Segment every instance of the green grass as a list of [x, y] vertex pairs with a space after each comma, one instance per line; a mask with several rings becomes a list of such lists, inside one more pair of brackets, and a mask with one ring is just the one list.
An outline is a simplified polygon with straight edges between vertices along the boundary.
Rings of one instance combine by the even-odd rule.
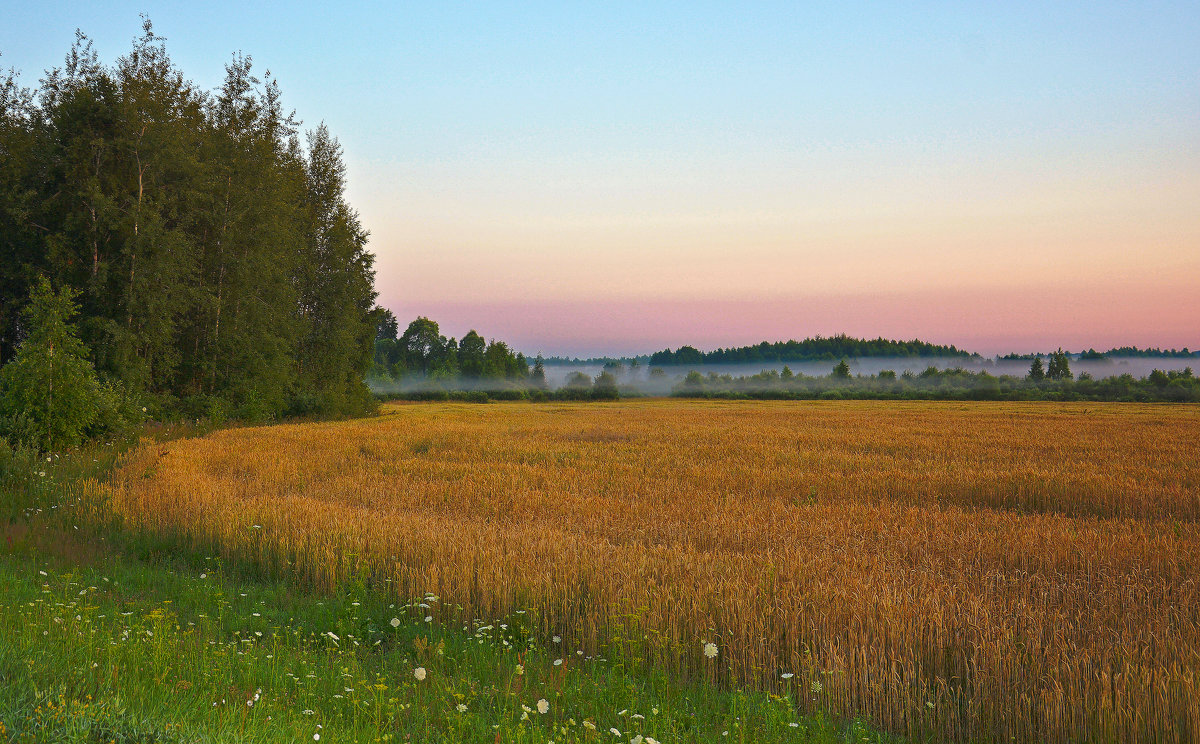
[[203, 555], [172, 553], [163, 541], [81, 524], [82, 479], [104, 473], [116, 448], [100, 448], [57, 458], [13, 460], [0, 476], [8, 519], [0, 544], [0, 740], [19, 742], [303, 742], [428, 742], [637, 742], [728, 742], [732, 741], [855, 742], [888, 740], [860, 724], [798, 715], [792, 701], [806, 689], [779, 696], [681, 682], [656, 671], [629, 667], [615, 648], [599, 658], [589, 658], [543, 634], [520, 612], [506, 618], [467, 618], [432, 596], [397, 605], [378, 598], [363, 584], [345, 586], [337, 596], [313, 595], [283, 581], [266, 579], [252, 566], [227, 567]]

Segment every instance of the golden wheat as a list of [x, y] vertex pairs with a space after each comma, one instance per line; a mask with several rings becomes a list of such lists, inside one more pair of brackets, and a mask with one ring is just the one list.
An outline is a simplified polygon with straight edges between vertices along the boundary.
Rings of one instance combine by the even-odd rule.
[[[619, 644], [628, 661], [793, 693], [802, 706], [864, 717], [894, 732], [968, 740], [1193, 740], [1200, 732], [1200, 448], [1200, 408], [1109, 404], [644, 401], [609, 404], [393, 405], [379, 419], [227, 430], [202, 438], [143, 447], [127, 459], [110, 488], [114, 507], [129, 523], [270, 565], [326, 589], [361, 571], [378, 590], [409, 597], [429, 590], [475, 617], [526, 609], [546, 628], [588, 649]], [[700, 654], [706, 640], [720, 645], [715, 662]]]

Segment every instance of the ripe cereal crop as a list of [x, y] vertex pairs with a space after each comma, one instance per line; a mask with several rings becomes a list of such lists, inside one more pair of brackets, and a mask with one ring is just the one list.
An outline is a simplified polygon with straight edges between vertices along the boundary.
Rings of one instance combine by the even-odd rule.
[[524, 610], [563, 642], [676, 674], [790, 694], [806, 709], [862, 717], [893, 733], [966, 741], [1191, 740], [1200, 735], [1200, 409], [1186, 406], [1122, 404], [656, 401], [603, 404], [398, 404], [372, 419], [235, 429], [141, 448], [126, 458], [109, 488], [112, 506], [127, 524], [262, 566], [324, 590], [354, 578], [400, 598], [436, 592], [446, 612], [484, 618]]

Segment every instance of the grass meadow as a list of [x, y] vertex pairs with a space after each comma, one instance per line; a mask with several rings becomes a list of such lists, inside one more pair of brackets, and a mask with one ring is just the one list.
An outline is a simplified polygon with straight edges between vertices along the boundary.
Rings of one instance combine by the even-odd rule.
[[[359, 696], [376, 673], [406, 691], [379, 695], [407, 702], [429, 691], [408, 677], [423, 659], [409, 637], [392, 645], [387, 607], [427, 603], [426, 616], [396, 616], [407, 633], [455, 633], [466, 649], [487, 648], [501, 671], [478, 676], [493, 702], [467, 740], [506, 725], [502, 740], [628, 740], [634, 711], [641, 735], [661, 741], [788, 740], [810, 725], [814, 736], [875, 737], [821, 726], [857, 717], [884, 731], [918, 740], [993, 741], [1193, 741], [1200, 733], [1200, 457], [1200, 410], [1187, 406], [1120, 404], [654, 401], [601, 404], [395, 404], [372, 419], [222, 430], [203, 437], [146, 443], [123, 459], [111, 477], [91, 484], [80, 518], [94, 523], [114, 513], [126, 531], [223, 563], [252, 565], [264, 581], [286, 581], [312, 595], [349, 597], [375, 609], [353, 640], [395, 649], [363, 668], [338, 661], [317, 671], [321, 700], [334, 694], [325, 675], [342, 663]], [[572, 709], [543, 683], [525, 697], [504, 680], [526, 648], [539, 680], [566, 672], [598, 685], [596, 707]], [[284, 654], [346, 654], [344, 635], [325, 622], [344, 641], [333, 650], [321, 622], [271, 626]], [[414, 730], [394, 707], [378, 714], [396, 731], [428, 731], [455, 740], [447, 705], [466, 683], [451, 673], [436, 707]], [[221, 639], [196, 653], [266, 653], [249, 620], [204, 631]], [[667, 728], [652, 728], [645, 707], [659, 709], [647, 680], [671, 680], [680, 707]], [[535, 704], [541, 699], [576, 722], [543, 727]], [[480, 626], [520, 628], [505, 644], [474, 638]], [[262, 696], [303, 708], [307, 699], [264, 685]], [[753, 699], [756, 713], [728, 714], [735, 700]], [[202, 664], [182, 678], [195, 685]]]

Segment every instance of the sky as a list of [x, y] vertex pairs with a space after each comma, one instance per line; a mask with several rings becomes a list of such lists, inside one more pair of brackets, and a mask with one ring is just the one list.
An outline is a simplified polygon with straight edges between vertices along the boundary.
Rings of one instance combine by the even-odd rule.
[[279, 80], [287, 104], [309, 128], [324, 120], [345, 149], [349, 200], [372, 235], [380, 303], [405, 322], [423, 314], [458, 338], [471, 328], [530, 353], [578, 355], [644, 353], [687, 343], [704, 349], [843, 332], [953, 344], [984, 353], [1122, 346], [1200, 346], [1200, 2], [1072, 3], [463, 3], [29, 2], [0, 1], [0, 66], [17, 68], [28, 86], [63, 59], [79, 27], [108, 62], [129, 50], [145, 12], [183, 72], [204, 88], [218, 87], [232, 53], [243, 52]]

